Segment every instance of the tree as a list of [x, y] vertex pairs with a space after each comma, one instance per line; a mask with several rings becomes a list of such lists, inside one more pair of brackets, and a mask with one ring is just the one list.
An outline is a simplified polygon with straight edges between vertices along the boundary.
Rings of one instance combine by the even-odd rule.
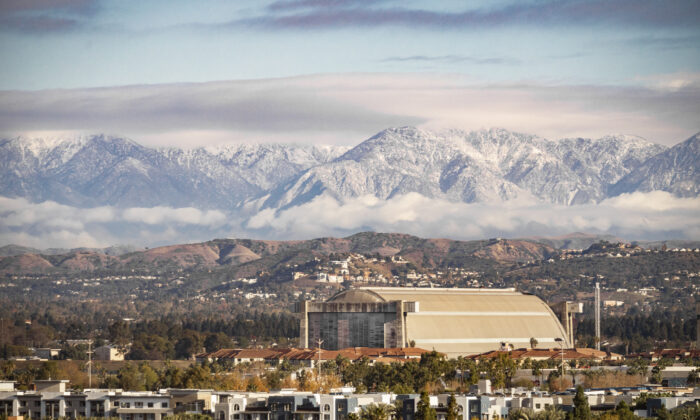
[[417, 410], [415, 416], [416, 420], [437, 420], [436, 410], [430, 406], [430, 401], [428, 393], [424, 391], [420, 394], [420, 399], [417, 405]]
[[532, 337], [530, 339], [530, 346], [533, 350], [534, 349], [536, 348], [538, 344], [538, 340], [536, 338]]
[[392, 420], [402, 420], [403, 406], [403, 400], [399, 398], [395, 399], [391, 413], [391, 416]]
[[668, 410], [664, 407], [658, 408], [655, 412], [656, 417], [660, 420], [671, 420], [671, 415]]
[[652, 368], [651, 377], [651, 382], [654, 383], [660, 384], [662, 380], [661, 372], [668, 366], [672, 365], [672, 361], [664, 358], [658, 361], [656, 365]]
[[210, 333], [204, 341], [204, 345], [207, 352], [212, 352], [220, 349], [227, 348], [231, 346], [231, 339], [225, 334], [221, 332], [216, 333]]
[[459, 411], [454, 392], [453, 394], [452, 392], [448, 400], [447, 411], [446, 416], [446, 420], [457, 420], [459, 417]]
[[142, 362], [139, 366], [139, 370], [141, 378], [146, 390], [154, 391], [158, 389], [159, 376], [153, 368], [146, 362]]
[[120, 387], [125, 390], [145, 390], [145, 386], [141, 382], [139, 376], [139, 372], [135, 366], [130, 363], [126, 363], [118, 372], [117, 376], [119, 383]]
[[43, 362], [39, 371], [39, 379], [63, 379], [58, 377], [59, 373], [58, 365], [56, 361], [47, 361]]
[[583, 387], [579, 385], [576, 389], [576, 394], [574, 398], [574, 403], [573, 420], [591, 420], [591, 412], [587, 397], [584, 393]]
[[533, 413], [532, 409], [526, 408], [515, 408], [510, 410], [508, 414], [508, 420], [532, 420], [535, 418], [535, 414]]
[[111, 342], [120, 347], [125, 347], [129, 342], [132, 336], [128, 322], [122, 321], [117, 321], [108, 327], [108, 335]]
[[639, 358], [627, 363], [628, 367], [627, 374], [632, 375], [642, 375], [646, 376], [649, 363], [646, 359]]
[[369, 404], [361, 407], [360, 414], [360, 420], [388, 420], [392, 410], [389, 406], [385, 404], [380, 403], [378, 404]]
[[176, 357], [180, 358], [189, 359], [193, 355], [201, 350], [202, 346], [202, 342], [201, 337], [196, 331], [188, 330], [183, 333], [182, 338], [176, 342], [175, 349]]
[[15, 361], [11, 360], [3, 360], [0, 364], [0, 374], [2, 379], [11, 379], [11, 377], [16, 367]]
[[620, 420], [634, 420], [637, 418], [636, 417], [625, 401], [621, 401], [619, 405], [616, 408], [615, 412]]
[[565, 420], [566, 416], [565, 412], [554, 405], [550, 405], [549, 407], [545, 408], [545, 410], [539, 412], [536, 416], [536, 420]]

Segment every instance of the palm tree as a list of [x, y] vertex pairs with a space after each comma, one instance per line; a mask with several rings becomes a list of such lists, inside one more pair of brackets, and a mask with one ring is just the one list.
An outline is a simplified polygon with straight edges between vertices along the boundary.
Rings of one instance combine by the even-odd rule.
[[535, 349], [538, 344], [538, 340], [536, 338], [532, 337], [530, 339], [530, 348]]
[[360, 420], [389, 420], [389, 416], [391, 415], [392, 409], [389, 405], [381, 403], [376, 404], [371, 404], [361, 407], [360, 416]]
[[532, 410], [527, 408], [515, 408], [511, 409], [508, 415], [508, 420], [534, 420], [534, 414]]
[[553, 405], [548, 406], [545, 410], [538, 412], [535, 417], [535, 420], [565, 420], [566, 416], [565, 412]]

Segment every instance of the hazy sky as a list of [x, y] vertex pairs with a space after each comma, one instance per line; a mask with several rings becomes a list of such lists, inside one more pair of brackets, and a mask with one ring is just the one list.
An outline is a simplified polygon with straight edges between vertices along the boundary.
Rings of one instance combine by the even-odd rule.
[[700, 1], [607, 0], [603, 1], [398, 1], [364, 0], [194, 1], [5, 0], [0, 3], [0, 129], [6, 136], [18, 133], [103, 132], [129, 136], [148, 144], [196, 145], [234, 141], [286, 141], [355, 144], [389, 125], [447, 125], [467, 129], [502, 127], [548, 137], [595, 136], [610, 133], [635, 134], [666, 145], [677, 143], [700, 130]]
[[[553, 139], [576, 136], [597, 138], [606, 134], [631, 134], [671, 146], [700, 131], [700, 0], [595, 0], [591, 1], [511, 0], [468, 1], [358, 0], [196, 1], [0, 0], [0, 135], [69, 136], [78, 133], [103, 133], [126, 136], [146, 145], [191, 147], [229, 142], [287, 142], [355, 145], [386, 127], [409, 125], [471, 129], [499, 127]], [[610, 199], [596, 205], [561, 208], [535, 203], [483, 204], [441, 203], [413, 194], [384, 202], [365, 196], [341, 204], [324, 196], [302, 207], [241, 220], [223, 211], [206, 212], [196, 209], [118, 209], [108, 207], [77, 209], [51, 202], [31, 203], [21, 198], [0, 198], [0, 242], [45, 246], [106, 245], [124, 241], [140, 244], [171, 243], [224, 235], [295, 238], [373, 229], [465, 238], [567, 233], [576, 230], [612, 233], [634, 238], [679, 237], [698, 238], [698, 198], [680, 199], [655, 191]]]
[[0, 89], [40, 89], [267, 78], [324, 73], [373, 72], [441, 72], [469, 74], [477, 79], [494, 82], [532, 81], [573, 84], [634, 84], [645, 78], [672, 73], [692, 73], [700, 71], [700, 4], [697, 0], [507, 1], [456, 1], [366, 0], [192, 1], [4, 0], [0, 3], [3, 65], [0, 69]]

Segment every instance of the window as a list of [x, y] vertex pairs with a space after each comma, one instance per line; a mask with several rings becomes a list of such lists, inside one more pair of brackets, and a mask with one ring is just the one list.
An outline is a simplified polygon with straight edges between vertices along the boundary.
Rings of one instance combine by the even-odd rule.
[[324, 404], [324, 411], [330, 411], [330, 405], [326, 404], [325, 406]]
[[148, 408], [152, 408], [154, 407], [154, 403], [152, 402], [148, 402]]
[[540, 409], [541, 408], [541, 404], [540, 403], [536, 403], [535, 406], [536, 409]]
[[164, 408], [168, 408], [168, 402], [162, 402], [161, 407]]
[[136, 402], [135, 405], [136, 408], [143, 408], [143, 402]]
[[234, 420], [238, 420], [240, 419], [240, 415], [238, 414], [234, 414], [233, 417]]
[[328, 414], [324, 414], [324, 420], [330, 420], [330, 415]]
[[234, 411], [240, 411], [240, 407], [239, 404], [234, 404]]
[[41, 402], [39, 400], [35, 400], [34, 402], [34, 406], [36, 407], [40, 407], [41, 406]]
[[128, 402], [122, 402], [121, 405], [122, 408], [130, 408], [130, 403]]

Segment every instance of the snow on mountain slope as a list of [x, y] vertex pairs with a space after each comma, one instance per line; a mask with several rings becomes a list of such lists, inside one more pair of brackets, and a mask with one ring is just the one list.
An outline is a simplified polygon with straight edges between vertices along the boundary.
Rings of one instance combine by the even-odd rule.
[[305, 203], [324, 193], [339, 200], [368, 195], [383, 199], [415, 192], [427, 197], [459, 202], [483, 202], [525, 198], [566, 205], [600, 202], [611, 194], [641, 190], [663, 189], [678, 195], [698, 195], [697, 136], [671, 149], [631, 136], [607, 136], [596, 140], [579, 138], [550, 141], [536, 136], [495, 129], [468, 132], [460, 130], [428, 131], [411, 127], [386, 129], [352, 148], [325, 146], [265, 144], [242, 144], [190, 149], [146, 147], [127, 139], [102, 135], [48, 139], [13, 138], [0, 141], [0, 196], [23, 197], [34, 202], [50, 200], [79, 207], [110, 205], [121, 207], [143, 207], [164, 206], [232, 210], [282, 209]]
[[670, 192], [677, 196], [684, 197], [696, 197], [700, 192], [700, 132], [685, 141], [647, 160], [623, 177], [609, 189], [611, 196], [638, 191], [645, 192], [659, 190]]
[[661, 151], [665, 148], [634, 137], [612, 136], [596, 140], [577, 139], [555, 142], [528, 135], [497, 129], [468, 132], [457, 130], [431, 132], [411, 127], [384, 130], [333, 161], [309, 169], [293, 180], [273, 190], [259, 202], [262, 208], [285, 208], [306, 202], [321, 194], [327, 194], [337, 199], [356, 197], [369, 194], [384, 199], [410, 192], [417, 192], [428, 197], [468, 202], [500, 200], [531, 196], [546, 202], [565, 204], [579, 204], [599, 201], [604, 198], [608, 185], [617, 181], [641, 162]]
[[252, 145], [230, 146], [213, 150], [201, 148], [188, 150], [174, 148], [152, 149], [127, 139], [100, 135], [64, 139], [32, 139], [24, 137], [0, 140], [0, 195], [10, 197], [23, 197], [35, 202], [50, 200], [79, 207], [105, 205], [147, 207], [164, 206], [232, 209], [245, 200], [260, 194], [279, 182], [285, 181], [306, 168], [329, 161], [346, 150], [342, 148], [283, 145]]

